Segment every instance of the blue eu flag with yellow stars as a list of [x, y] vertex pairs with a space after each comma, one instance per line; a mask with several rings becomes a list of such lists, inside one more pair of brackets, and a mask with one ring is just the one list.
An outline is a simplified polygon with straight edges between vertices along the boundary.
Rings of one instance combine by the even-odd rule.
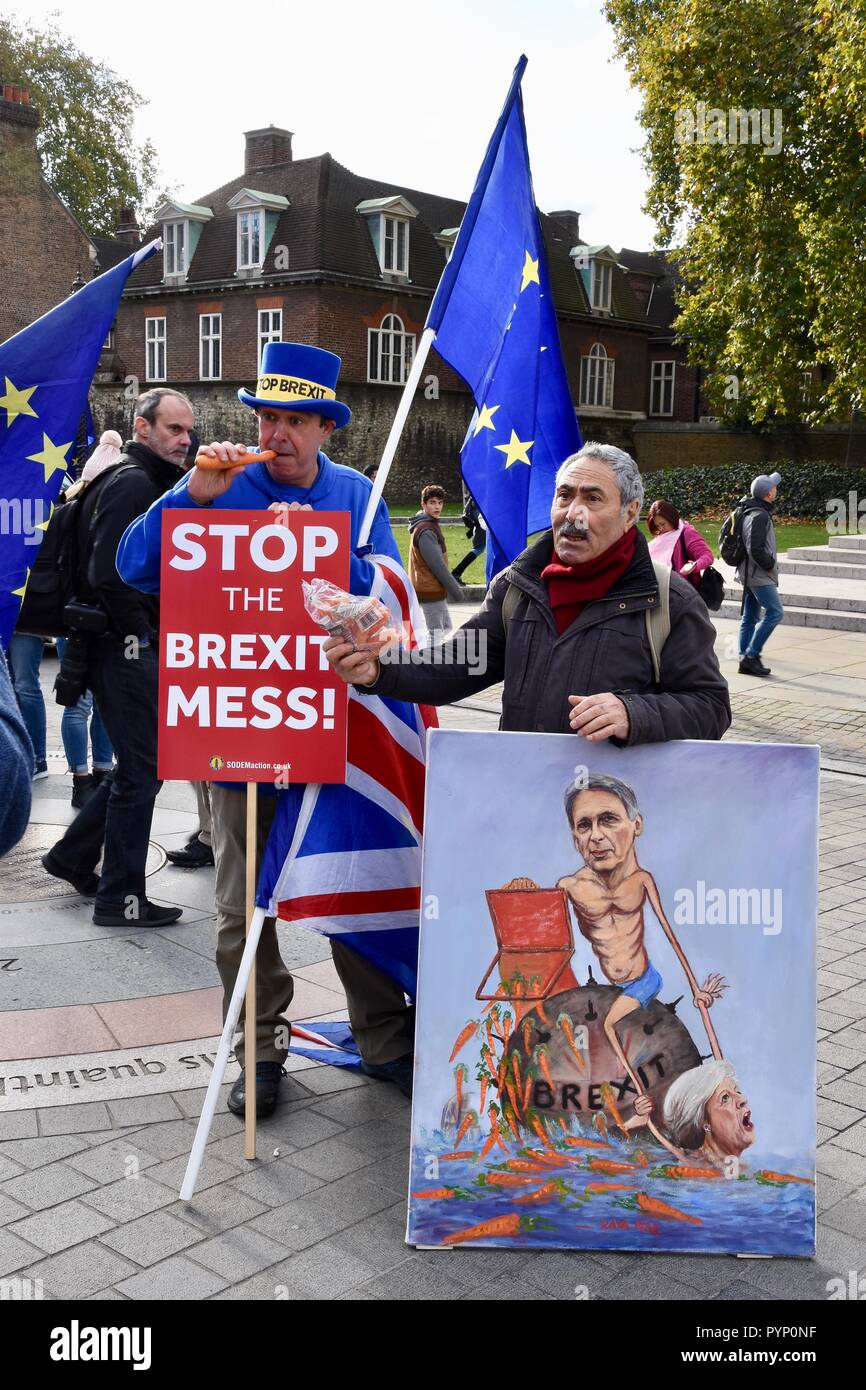
[[435, 349], [470, 385], [477, 407], [461, 452], [462, 474], [488, 526], [487, 580], [524, 550], [528, 535], [548, 527], [555, 474], [561, 462], [580, 447], [580, 435], [569, 391], [530, 172], [520, 86], [527, 59], [521, 56], [504, 108], [487, 150], [451, 256], [434, 297], [426, 327], [436, 330]]
[[0, 346], [0, 520], [3, 534], [0, 543], [0, 645], [8, 648], [35, 553], [47, 526], [66, 473], [104, 341], [114, 321], [120, 296], [130, 272], [161, 245], [154, 241], [102, 275]]

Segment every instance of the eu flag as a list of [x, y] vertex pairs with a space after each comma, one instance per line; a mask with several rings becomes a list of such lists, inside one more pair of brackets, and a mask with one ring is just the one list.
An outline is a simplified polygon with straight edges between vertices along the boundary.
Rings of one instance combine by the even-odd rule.
[[102, 275], [0, 346], [0, 502], [3, 537], [0, 547], [0, 645], [8, 648], [35, 551], [43, 536], [68, 467], [102, 346], [115, 318], [121, 294], [130, 272], [160, 246], [154, 241]]
[[580, 435], [569, 392], [530, 172], [520, 86], [527, 59], [523, 56], [517, 66], [507, 100], [487, 150], [451, 256], [432, 303], [426, 326], [436, 330], [435, 350], [468, 382], [477, 408], [461, 452], [462, 474], [488, 525], [487, 580], [518, 556], [531, 533], [548, 527], [555, 473], [563, 460], [580, 447]]

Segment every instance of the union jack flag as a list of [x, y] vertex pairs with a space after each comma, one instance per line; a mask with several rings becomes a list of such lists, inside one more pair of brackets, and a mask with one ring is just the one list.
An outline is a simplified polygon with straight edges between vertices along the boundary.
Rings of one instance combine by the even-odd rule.
[[[434, 709], [374, 696], [359, 696], [350, 688], [346, 785], [296, 787], [281, 791], [259, 878], [257, 904], [270, 914], [340, 940], [375, 964], [414, 998], [416, 983], [420, 902], [426, 730], [438, 724]], [[398, 564], [388, 556], [370, 556], [376, 574], [371, 592], [388, 606], [394, 622], [407, 629], [409, 647], [424, 645], [427, 626], [410, 581]]]

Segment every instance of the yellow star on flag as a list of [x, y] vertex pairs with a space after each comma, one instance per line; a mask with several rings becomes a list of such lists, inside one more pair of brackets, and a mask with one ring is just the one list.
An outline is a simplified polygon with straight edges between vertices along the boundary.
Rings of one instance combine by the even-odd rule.
[[41, 522], [36, 524], [35, 529], [40, 529], [44, 531], [46, 530], [53, 514], [55, 507], [53, 503], [49, 503], [49, 509], [47, 517]]
[[28, 581], [29, 581], [30, 569], [28, 568], [26, 572], [26, 577], [23, 585], [18, 589], [11, 591], [12, 595], [23, 599]]
[[54, 444], [47, 435], [43, 433], [43, 449], [38, 453], [27, 457], [28, 460], [43, 465], [45, 479], [47, 483], [54, 471], [60, 470], [65, 472], [67, 467], [66, 454], [73, 441], [59, 446]]
[[484, 428], [490, 429], [495, 431], [496, 427], [492, 419], [493, 415], [501, 406], [497, 405], [490, 407], [483, 405], [480, 410], [474, 428], [474, 435], [476, 435]]
[[506, 445], [493, 446], [506, 455], [506, 469], [519, 462], [529, 465], [528, 449], [532, 447], [534, 441], [521, 442], [512, 428], [510, 442]]
[[539, 263], [538, 259], [532, 259], [528, 250], [525, 253], [525, 260], [522, 272], [521, 292], [526, 289], [529, 284], [533, 282], [540, 285], [539, 273], [538, 269]]
[[29, 388], [17, 389], [9, 378], [5, 376], [5, 394], [0, 397], [0, 406], [7, 411], [7, 427], [11, 427], [15, 419], [20, 415], [28, 415], [37, 419], [37, 413], [29, 403], [30, 396], [37, 390], [35, 385]]

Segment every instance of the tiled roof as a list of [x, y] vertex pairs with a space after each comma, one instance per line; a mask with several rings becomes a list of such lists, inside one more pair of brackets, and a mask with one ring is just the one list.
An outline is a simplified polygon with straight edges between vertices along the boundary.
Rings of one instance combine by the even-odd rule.
[[647, 321], [665, 332], [669, 332], [678, 312], [675, 295], [683, 280], [669, 251], [642, 252], [623, 248], [619, 256], [620, 264], [629, 270], [657, 277], [650, 303]]
[[[356, 175], [328, 154], [290, 161], [246, 173], [195, 200], [196, 204], [211, 208], [215, 217], [203, 226], [187, 276], [187, 285], [236, 281], [236, 220], [227, 203], [253, 180], [259, 191], [286, 196], [290, 206], [280, 213], [256, 288], [265, 288], [269, 276], [278, 275], [274, 259], [277, 246], [288, 247], [288, 274], [321, 271], [325, 276], [381, 280], [381, 274], [366, 218], [356, 211], [359, 203], [401, 195], [419, 211], [410, 223], [409, 285], [434, 290], [445, 264], [445, 252], [436, 239], [443, 229], [459, 227], [466, 206], [464, 202]], [[583, 285], [569, 257], [571, 244], [567, 230], [559, 223], [541, 213], [541, 223], [549, 264], [551, 283], [558, 311], [587, 315], [589, 307]], [[623, 274], [615, 268], [613, 282], [614, 316], [646, 325], [646, 319]], [[161, 285], [164, 259], [157, 253], [129, 278], [130, 291]], [[143, 240], [162, 234], [159, 226], [148, 230]]]

